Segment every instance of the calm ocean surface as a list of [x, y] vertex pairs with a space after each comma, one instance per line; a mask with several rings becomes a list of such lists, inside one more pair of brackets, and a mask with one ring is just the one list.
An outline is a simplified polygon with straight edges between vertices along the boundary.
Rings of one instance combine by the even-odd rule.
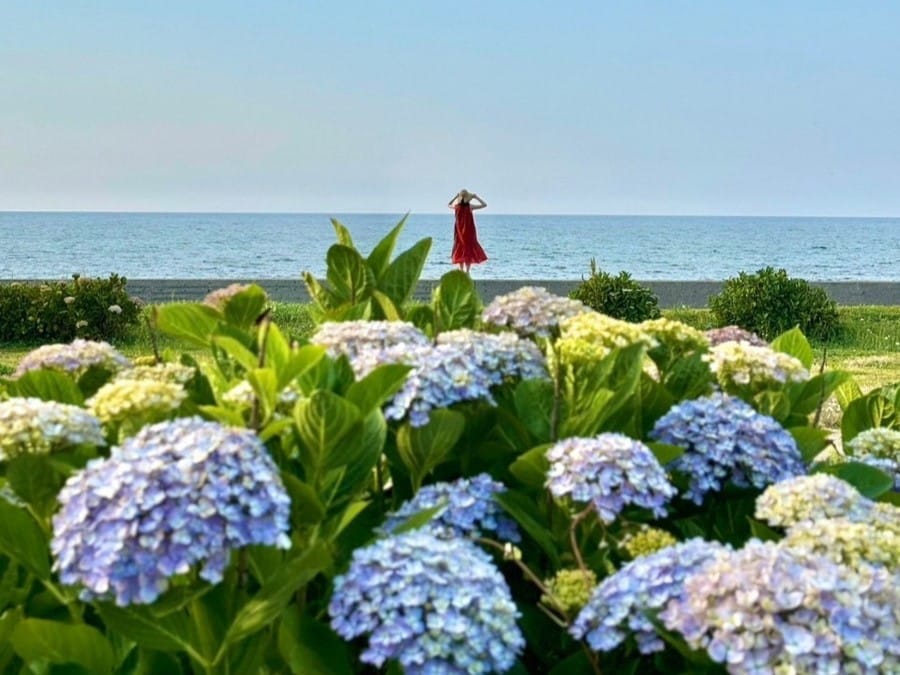
[[[477, 213], [479, 239], [491, 259], [472, 271], [476, 279], [577, 279], [588, 274], [590, 258], [595, 257], [600, 268], [613, 273], [624, 269], [640, 280], [720, 280], [769, 265], [785, 268], [792, 276], [819, 281], [868, 280], [900, 281], [900, 219], [864, 218], [503, 215]], [[74, 213], [0, 212], [0, 279], [66, 278], [75, 273], [97, 277], [115, 273], [131, 278], [231, 278], [252, 279], [295, 278], [306, 269], [322, 277], [327, 248], [336, 241], [328, 214]], [[411, 214], [396, 251], [426, 236], [434, 240], [422, 278], [437, 278], [450, 269], [453, 221], [450, 210], [444, 214]], [[400, 217], [387, 214], [335, 214], [350, 230], [357, 246], [366, 254]]]

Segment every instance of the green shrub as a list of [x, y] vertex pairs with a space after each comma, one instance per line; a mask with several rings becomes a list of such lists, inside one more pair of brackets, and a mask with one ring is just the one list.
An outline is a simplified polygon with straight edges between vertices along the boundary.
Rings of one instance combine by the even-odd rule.
[[803, 333], [815, 339], [828, 340], [840, 334], [840, 324], [836, 304], [823, 289], [811, 286], [807, 281], [800, 279], [791, 279], [785, 270], [767, 267], [752, 274], [741, 272], [738, 277], [727, 279], [721, 293], [710, 298], [710, 304], [717, 326], [736, 325], [754, 332], [768, 340], [797, 325]]
[[72, 280], [46, 283], [13, 283], [0, 285], [0, 342], [20, 342], [33, 343], [68, 342], [75, 338], [106, 340], [120, 338], [139, 320], [139, 306], [126, 292], [126, 278], [112, 274], [108, 279], [90, 278], [74, 275]]
[[585, 280], [569, 294], [571, 298], [579, 300], [591, 308], [615, 318], [633, 322], [639, 322], [660, 317], [658, 299], [652, 291], [632, 279], [629, 273], [621, 271], [617, 277], [597, 269], [596, 260], [591, 258], [590, 265], [591, 273], [589, 278]]

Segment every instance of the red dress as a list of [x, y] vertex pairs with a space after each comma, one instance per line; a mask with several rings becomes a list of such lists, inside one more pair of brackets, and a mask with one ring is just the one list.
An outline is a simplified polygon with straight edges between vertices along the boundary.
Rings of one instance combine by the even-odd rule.
[[473, 212], [470, 205], [466, 203], [460, 203], [455, 208], [455, 220], [454, 241], [451, 260], [455, 264], [475, 264], [485, 262], [488, 258], [477, 239], [476, 227]]

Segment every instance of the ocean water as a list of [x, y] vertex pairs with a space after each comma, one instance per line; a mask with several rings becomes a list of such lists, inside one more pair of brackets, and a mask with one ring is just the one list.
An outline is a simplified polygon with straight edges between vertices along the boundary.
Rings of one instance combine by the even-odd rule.
[[[691, 216], [507, 215], [477, 212], [478, 235], [490, 261], [472, 269], [475, 279], [578, 279], [588, 274], [591, 257], [601, 269], [614, 273], [624, 270], [641, 280], [720, 280], [769, 265], [786, 269], [793, 276], [813, 281], [875, 280], [900, 281], [900, 218], [695, 217]], [[324, 276], [326, 251], [336, 240], [329, 218], [334, 215], [350, 229], [357, 247], [366, 255], [401, 217], [393, 214], [270, 214], [0, 212], [0, 279], [60, 279], [76, 274], [104, 277], [114, 272], [129, 278], [236, 278], [257, 280], [298, 277], [303, 270]], [[449, 210], [441, 214], [410, 214], [395, 253], [428, 236], [434, 241], [422, 277], [433, 280], [454, 267], [449, 262], [454, 218]]]

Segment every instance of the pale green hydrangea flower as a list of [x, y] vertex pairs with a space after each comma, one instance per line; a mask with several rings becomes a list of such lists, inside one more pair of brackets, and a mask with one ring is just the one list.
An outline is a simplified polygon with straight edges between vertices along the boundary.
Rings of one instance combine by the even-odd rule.
[[832, 518], [846, 518], [854, 522], [863, 522], [871, 517], [875, 503], [862, 495], [850, 484], [834, 476], [822, 473], [787, 479], [769, 486], [756, 499], [755, 517], [774, 526], [788, 527], [804, 521]]
[[677, 539], [667, 531], [657, 528], [644, 525], [639, 531], [626, 535], [618, 545], [626, 551], [630, 558], [635, 559], [642, 556], [649, 555], [667, 547], [677, 545]]
[[63, 448], [82, 444], [105, 445], [102, 429], [98, 419], [79, 407], [52, 401], [45, 401], [35, 398], [11, 398], [0, 402], [0, 461], [5, 461], [23, 454], [46, 454]]
[[[884, 567], [892, 571], [900, 570], [900, 509], [890, 507], [895, 513], [885, 512], [885, 516], [874, 522], [854, 522], [845, 518], [831, 518], [801, 522], [790, 527], [782, 544], [791, 548], [825, 556], [838, 563], [854, 569], [863, 563]], [[893, 519], [887, 519], [887, 515], [894, 515]]]
[[553, 578], [546, 580], [546, 586], [549, 593], [541, 596], [541, 602], [568, 615], [576, 613], [587, 604], [597, 584], [596, 574], [590, 570], [570, 569], [564, 569], [557, 572]]
[[574, 362], [591, 361], [601, 359], [613, 349], [626, 347], [637, 343], [644, 344], [649, 350], [660, 344], [655, 338], [643, 330], [640, 325], [617, 319], [601, 313], [589, 312], [565, 319], [560, 322], [561, 336], [556, 345], [564, 361]]
[[[220, 395], [222, 402], [232, 405], [248, 408], [252, 406], [254, 398], [254, 391], [252, 386], [248, 381], [243, 380]], [[285, 411], [290, 410], [300, 397], [301, 393], [298, 387], [294, 384], [290, 384], [281, 391], [278, 395], [278, 402], [279, 408]]]
[[136, 363], [132, 368], [122, 371], [116, 376], [115, 380], [144, 380], [183, 385], [190, 381], [196, 373], [196, 369], [190, 366], [171, 362], [162, 362], [164, 363], [143, 364]]
[[703, 357], [708, 363], [720, 386], [727, 391], [737, 388], [756, 388], [761, 389], [785, 384], [789, 382], [802, 382], [808, 380], [810, 376], [808, 371], [799, 360], [794, 357], [767, 347], [757, 346], [744, 342], [729, 341], [714, 346]]
[[869, 457], [900, 460], [900, 430], [884, 427], [876, 427], [861, 432], [849, 442], [849, 448], [855, 457]]
[[677, 353], [685, 353], [693, 351], [706, 351], [710, 345], [710, 341], [704, 333], [682, 322], [665, 318], [659, 318], [644, 321], [638, 324], [639, 328], [649, 335], [663, 346]]
[[148, 423], [152, 421], [161, 421], [180, 406], [187, 396], [185, 389], [180, 385], [168, 382], [149, 380], [117, 379], [102, 386], [85, 404], [88, 409], [106, 424], [131, 420], [138, 420]]

